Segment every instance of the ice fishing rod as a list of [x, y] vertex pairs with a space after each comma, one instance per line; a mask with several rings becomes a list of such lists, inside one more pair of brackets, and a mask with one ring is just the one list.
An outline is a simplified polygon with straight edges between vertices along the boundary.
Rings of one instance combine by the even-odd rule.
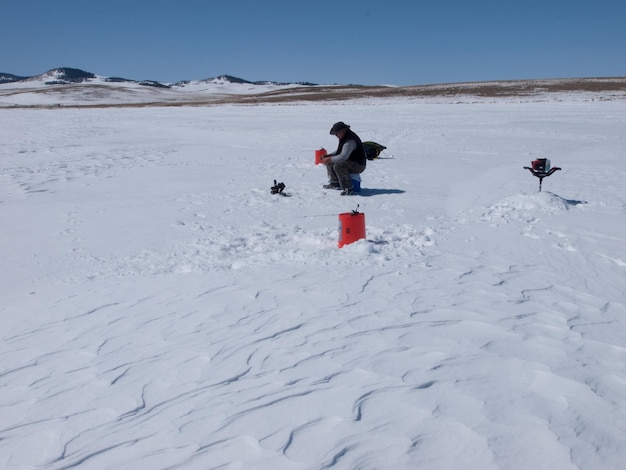
[[312, 218], [331, 217], [335, 217], [338, 215], [335, 213], [331, 214], [321, 214], [307, 215], [295, 216], [292, 218]]

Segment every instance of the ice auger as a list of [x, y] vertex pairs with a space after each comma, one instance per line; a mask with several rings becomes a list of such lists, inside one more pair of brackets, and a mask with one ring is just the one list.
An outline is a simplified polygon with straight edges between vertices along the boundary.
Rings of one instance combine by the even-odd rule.
[[539, 179], [539, 191], [541, 192], [542, 188], [542, 184], [543, 178], [547, 177], [551, 175], [555, 172], [562, 169], [558, 167], [550, 167], [550, 160], [546, 158], [533, 160], [530, 167], [524, 167], [524, 169], [528, 169], [531, 173]]

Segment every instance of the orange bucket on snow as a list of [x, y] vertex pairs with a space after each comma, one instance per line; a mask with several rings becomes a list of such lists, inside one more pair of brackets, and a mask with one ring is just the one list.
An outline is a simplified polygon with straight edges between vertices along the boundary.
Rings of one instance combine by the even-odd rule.
[[365, 214], [354, 211], [345, 213], [339, 214], [339, 232], [338, 247], [341, 248], [346, 244], [350, 244], [366, 237], [365, 226]]
[[327, 151], [323, 148], [320, 149], [315, 151], [315, 164], [317, 165], [321, 163], [321, 158], [326, 155], [327, 155]]

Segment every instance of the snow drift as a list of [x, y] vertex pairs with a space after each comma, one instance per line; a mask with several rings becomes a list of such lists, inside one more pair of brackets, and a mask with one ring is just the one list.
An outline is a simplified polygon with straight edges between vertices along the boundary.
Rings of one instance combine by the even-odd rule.
[[[621, 468], [626, 458], [626, 298], [624, 292], [626, 214], [624, 140], [626, 101], [594, 101], [590, 98], [522, 104], [507, 99], [471, 104], [382, 101], [276, 106], [222, 106], [195, 108], [0, 110], [0, 196], [2, 284], [0, 366], [0, 466], [9, 469], [174, 469], [242, 468], [269, 469], [526, 469]], [[361, 196], [347, 197], [322, 189], [324, 170], [312, 163], [315, 149], [337, 144], [327, 131], [336, 120], [347, 121], [362, 138], [386, 144], [388, 158], [368, 162]], [[337, 249], [337, 215], [357, 206], [366, 214], [367, 239]], [[542, 194], [524, 166], [536, 157], [547, 157], [564, 169], [544, 181]], [[274, 179], [284, 182], [290, 197], [269, 194]]]

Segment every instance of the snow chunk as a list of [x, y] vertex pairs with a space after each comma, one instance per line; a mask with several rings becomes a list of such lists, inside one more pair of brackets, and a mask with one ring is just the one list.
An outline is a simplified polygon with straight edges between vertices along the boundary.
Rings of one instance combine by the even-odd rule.
[[491, 206], [482, 214], [481, 219], [487, 221], [494, 222], [503, 221], [507, 222], [514, 221], [521, 221], [531, 223], [535, 221], [539, 215], [553, 214], [566, 211], [573, 205], [579, 204], [581, 201], [571, 201], [549, 192], [539, 192], [532, 194], [521, 194], [505, 198], [501, 201]]

